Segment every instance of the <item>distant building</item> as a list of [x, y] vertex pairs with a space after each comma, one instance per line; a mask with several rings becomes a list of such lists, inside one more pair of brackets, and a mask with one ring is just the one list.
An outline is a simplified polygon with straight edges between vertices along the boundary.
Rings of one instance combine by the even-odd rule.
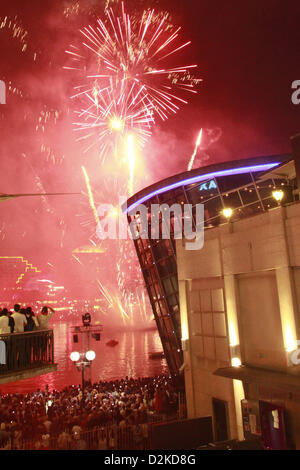
[[0, 258], [0, 296], [1, 300], [11, 300], [13, 295], [24, 286], [24, 284], [41, 272], [38, 268], [34, 266], [26, 259], [22, 256], [6, 256], [2, 255]]
[[[128, 212], [141, 203], [146, 204], [150, 211], [150, 204], [175, 203], [204, 204], [205, 222], [205, 239], [203, 248], [197, 251], [185, 249], [185, 240], [163, 239], [138, 239], [134, 241], [156, 321], [170, 370], [174, 377], [184, 370], [189, 417], [213, 415], [215, 439], [220, 441], [233, 438], [248, 439], [261, 438], [266, 446], [271, 448], [300, 447], [300, 431], [297, 426], [300, 421], [300, 370], [297, 341], [300, 336], [300, 208], [299, 200], [300, 173], [300, 135], [292, 139], [293, 155], [262, 157], [213, 165], [170, 177], [143, 190], [127, 201]], [[133, 215], [128, 215], [129, 222], [133, 221]]]

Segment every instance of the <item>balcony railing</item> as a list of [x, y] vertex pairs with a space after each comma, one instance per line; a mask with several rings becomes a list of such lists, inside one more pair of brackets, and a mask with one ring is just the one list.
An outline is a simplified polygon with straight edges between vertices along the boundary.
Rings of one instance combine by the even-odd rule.
[[0, 336], [0, 341], [4, 342], [6, 348], [3, 348], [3, 342], [0, 348], [1, 353], [0, 354], [0, 376], [12, 372], [50, 365], [54, 364], [54, 353], [53, 330], [40, 330], [38, 331], [26, 332], [22, 333], [2, 334]]

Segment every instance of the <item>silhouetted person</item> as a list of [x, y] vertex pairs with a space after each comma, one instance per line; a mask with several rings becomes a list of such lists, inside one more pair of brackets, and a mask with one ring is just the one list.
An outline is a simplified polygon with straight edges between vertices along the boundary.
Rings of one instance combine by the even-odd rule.
[[21, 307], [20, 306], [19, 304], [15, 304], [14, 307], [14, 312], [12, 313], [19, 312]]
[[[55, 312], [53, 308], [46, 306], [44, 306], [41, 311], [41, 314], [37, 316], [38, 328], [40, 330], [45, 330], [49, 329], [49, 322]], [[47, 345], [48, 337], [45, 333], [41, 339], [42, 355], [42, 361], [47, 361]]]
[[26, 313], [25, 313], [27, 321], [27, 323], [24, 327], [24, 331], [32, 331], [36, 329], [38, 325], [36, 321], [36, 319], [32, 310], [30, 306], [26, 308]]
[[14, 332], [15, 322], [13, 317], [12, 316], [12, 312], [10, 311], [8, 311], [8, 317], [9, 321], [10, 331], [12, 333]]
[[[27, 364], [31, 364], [32, 360], [35, 361], [37, 360], [39, 348], [37, 346], [36, 341], [36, 337], [32, 335], [26, 335], [26, 341], [25, 345], [26, 355], [26, 362]], [[24, 332], [30, 332], [37, 329], [37, 322], [33, 312], [30, 306], [26, 308], [25, 314], [27, 322], [27, 323], [24, 327]]]
[[9, 322], [8, 315], [8, 310], [5, 308], [1, 311], [0, 316], [0, 334], [9, 334], [10, 332]]
[[[49, 322], [55, 312], [56, 311], [52, 308], [47, 306], [44, 306], [41, 311], [41, 313], [37, 318], [39, 329], [48, 329], [49, 327]], [[48, 310], [50, 310], [50, 314], [49, 312]]]
[[16, 310], [12, 315], [15, 322], [14, 333], [14, 341], [15, 345], [14, 350], [17, 352], [14, 359], [18, 365], [19, 368], [23, 368], [27, 366], [28, 347], [30, 350], [30, 345], [27, 341], [26, 336], [22, 335], [15, 335], [15, 333], [24, 333], [24, 328], [27, 324], [26, 313], [26, 308], [22, 308], [17, 312]]
[[[14, 333], [23, 333], [24, 331], [24, 327], [27, 323], [26, 314], [25, 316], [26, 310], [24, 309], [20, 309], [18, 304], [17, 303], [14, 307], [14, 313], [11, 315], [14, 320], [15, 324], [14, 329]], [[17, 310], [16, 308], [17, 306]]]

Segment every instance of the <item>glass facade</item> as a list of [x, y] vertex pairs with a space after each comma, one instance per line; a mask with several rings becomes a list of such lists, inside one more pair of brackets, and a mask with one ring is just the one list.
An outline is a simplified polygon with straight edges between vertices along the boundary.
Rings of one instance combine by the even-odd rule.
[[[258, 214], [271, 209], [279, 205], [271, 193], [276, 189], [282, 189], [284, 193], [283, 204], [294, 201], [295, 179], [278, 177], [270, 170], [271, 178], [266, 172], [256, 171], [233, 175], [228, 171], [228, 175], [214, 177], [195, 183], [181, 186], [163, 191], [159, 189], [154, 196], [153, 191], [149, 191], [149, 198], [143, 202], [148, 207], [148, 233], [150, 233], [151, 225], [150, 208], [152, 204], [189, 204], [193, 207], [191, 215], [194, 227], [196, 205], [200, 203], [204, 204], [204, 226], [206, 230], [228, 222], [223, 214], [223, 209], [228, 208], [232, 209], [232, 221]], [[134, 242], [155, 318], [170, 371], [173, 376], [178, 374], [183, 361], [181, 345], [181, 332], [179, 298], [177, 273], [176, 248], [174, 237], [174, 227], [176, 227], [176, 214], [170, 214], [170, 239], [163, 239], [162, 234], [164, 221], [163, 208], [159, 215], [159, 237], [142, 239], [142, 232], [138, 226], [139, 236]], [[133, 214], [128, 216], [128, 223], [136, 221], [137, 216]], [[282, 161], [288, 161], [286, 157], [282, 157]], [[260, 159], [252, 159], [256, 164]], [[179, 182], [181, 175], [177, 175]], [[132, 198], [128, 203], [129, 208]], [[235, 162], [231, 162], [232, 168]]]

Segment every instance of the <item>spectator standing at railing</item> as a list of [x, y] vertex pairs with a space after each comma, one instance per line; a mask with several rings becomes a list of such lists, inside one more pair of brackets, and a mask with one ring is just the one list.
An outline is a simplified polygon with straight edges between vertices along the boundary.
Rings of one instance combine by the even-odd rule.
[[41, 446], [39, 450], [51, 450], [50, 439], [50, 435], [48, 434], [43, 434], [42, 437], [41, 442]]
[[[55, 311], [52, 307], [44, 306], [41, 311], [41, 314], [37, 316], [38, 328], [41, 329], [48, 329], [50, 320], [55, 312]], [[49, 312], [50, 309], [50, 314]]]
[[19, 312], [21, 307], [20, 306], [19, 304], [15, 304], [14, 307], [14, 312], [13, 313]]
[[13, 432], [13, 449], [16, 450], [21, 450], [22, 448], [22, 431], [21, 429], [17, 427]]
[[59, 436], [58, 438], [57, 445], [58, 450], [68, 450], [70, 449], [72, 440], [70, 434], [66, 433], [68, 432], [63, 431]]
[[133, 438], [134, 438], [135, 448], [138, 450], [142, 450], [143, 446], [143, 442], [144, 438], [143, 433], [143, 429], [141, 425], [142, 424], [136, 424], [132, 426]]
[[25, 316], [26, 310], [24, 309], [20, 309], [20, 307], [17, 303], [14, 307], [14, 312], [11, 316], [14, 320], [15, 325], [14, 326], [14, 333], [22, 333], [24, 332], [24, 328], [27, 323], [26, 314]]
[[[49, 329], [49, 324], [50, 320], [55, 312], [53, 308], [46, 306], [44, 306], [41, 311], [40, 315], [37, 316], [38, 329], [41, 330], [45, 330]], [[41, 340], [41, 359], [42, 361], [46, 360], [47, 356], [47, 338], [45, 335]]]
[[8, 334], [10, 333], [9, 320], [7, 313], [6, 315], [7, 309], [3, 309], [0, 313], [0, 334]]
[[38, 328], [39, 325], [38, 324], [37, 320], [32, 311], [31, 307], [30, 306], [26, 308], [26, 313], [25, 313], [27, 321], [27, 325], [25, 325], [24, 330], [25, 331], [32, 331]]
[[107, 450], [108, 447], [107, 442], [107, 430], [104, 428], [100, 428], [100, 430], [98, 430], [98, 450]]
[[10, 311], [8, 311], [8, 317], [9, 321], [10, 331], [12, 333], [14, 332], [15, 322], [13, 317], [12, 316], [12, 312]]
[[85, 440], [82, 437], [80, 432], [74, 432], [76, 433], [72, 433], [71, 449], [74, 450], [86, 450], [87, 446], [87, 444]]

